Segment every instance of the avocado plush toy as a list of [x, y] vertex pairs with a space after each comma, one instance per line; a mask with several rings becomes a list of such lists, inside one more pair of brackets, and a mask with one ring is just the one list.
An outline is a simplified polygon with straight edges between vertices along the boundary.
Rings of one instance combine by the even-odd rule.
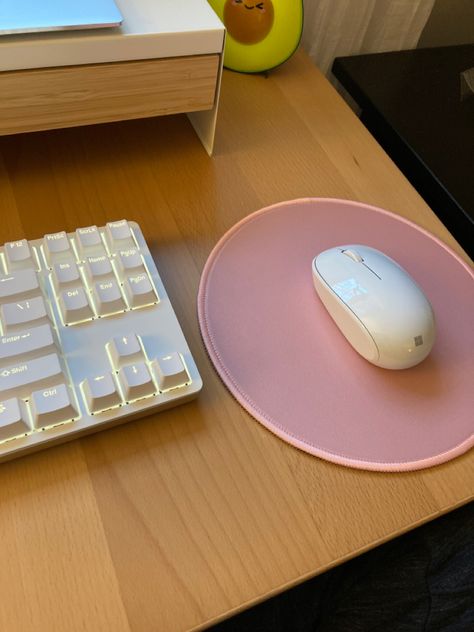
[[276, 67], [288, 59], [296, 49], [300, 41], [303, 24], [303, 0], [207, 0], [225, 26], [227, 31], [224, 58], [224, 66], [230, 69], [247, 73], [261, 72]]

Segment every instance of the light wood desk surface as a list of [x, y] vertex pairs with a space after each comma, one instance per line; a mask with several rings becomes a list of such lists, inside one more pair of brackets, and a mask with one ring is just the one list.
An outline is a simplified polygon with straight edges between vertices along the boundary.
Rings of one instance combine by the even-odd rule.
[[364, 201], [406, 216], [437, 235], [457, 251], [461, 249], [324, 78], [301, 52], [268, 78], [224, 73], [215, 157], [209, 159], [184, 115], [0, 138], [0, 242], [124, 218], [140, 222], [204, 380], [204, 390], [195, 402], [0, 466], [0, 533], [2, 537], [0, 573], [0, 626], [1, 632], [82, 630], [124, 632], [172, 631], [198, 628], [267, 597], [472, 499], [474, 484], [474, 451], [433, 469], [400, 475], [350, 470], [310, 456], [284, 443], [254, 421], [231, 397], [213, 371], [199, 336], [195, 304], [200, 272], [216, 240], [239, 219], [265, 205], [295, 197], [318, 196], [340, 197]]

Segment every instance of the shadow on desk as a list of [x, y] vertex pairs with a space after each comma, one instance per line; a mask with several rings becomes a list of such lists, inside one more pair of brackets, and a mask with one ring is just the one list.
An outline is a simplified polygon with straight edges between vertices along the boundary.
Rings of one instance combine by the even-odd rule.
[[211, 628], [212, 632], [367, 632], [467, 632], [474, 629], [474, 503], [471, 503], [334, 569]]

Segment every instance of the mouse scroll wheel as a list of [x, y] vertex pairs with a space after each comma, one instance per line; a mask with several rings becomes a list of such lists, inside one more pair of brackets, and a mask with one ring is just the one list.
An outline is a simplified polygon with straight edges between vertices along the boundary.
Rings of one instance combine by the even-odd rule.
[[348, 249], [344, 249], [346, 250], [342, 250], [342, 253], [357, 262], [363, 262], [364, 260], [356, 251]]

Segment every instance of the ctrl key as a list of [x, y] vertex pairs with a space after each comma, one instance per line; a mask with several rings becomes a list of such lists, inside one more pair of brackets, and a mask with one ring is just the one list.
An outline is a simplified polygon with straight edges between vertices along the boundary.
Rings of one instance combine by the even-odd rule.
[[34, 427], [38, 429], [73, 420], [78, 414], [70, 398], [67, 386], [63, 383], [55, 386], [33, 392], [30, 401], [31, 410]]
[[21, 436], [31, 431], [31, 428], [28, 422], [28, 418], [26, 408], [23, 402], [16, 398], [11, 398], [11, 399], [0, 401], [0, 442], [17, 437]]

